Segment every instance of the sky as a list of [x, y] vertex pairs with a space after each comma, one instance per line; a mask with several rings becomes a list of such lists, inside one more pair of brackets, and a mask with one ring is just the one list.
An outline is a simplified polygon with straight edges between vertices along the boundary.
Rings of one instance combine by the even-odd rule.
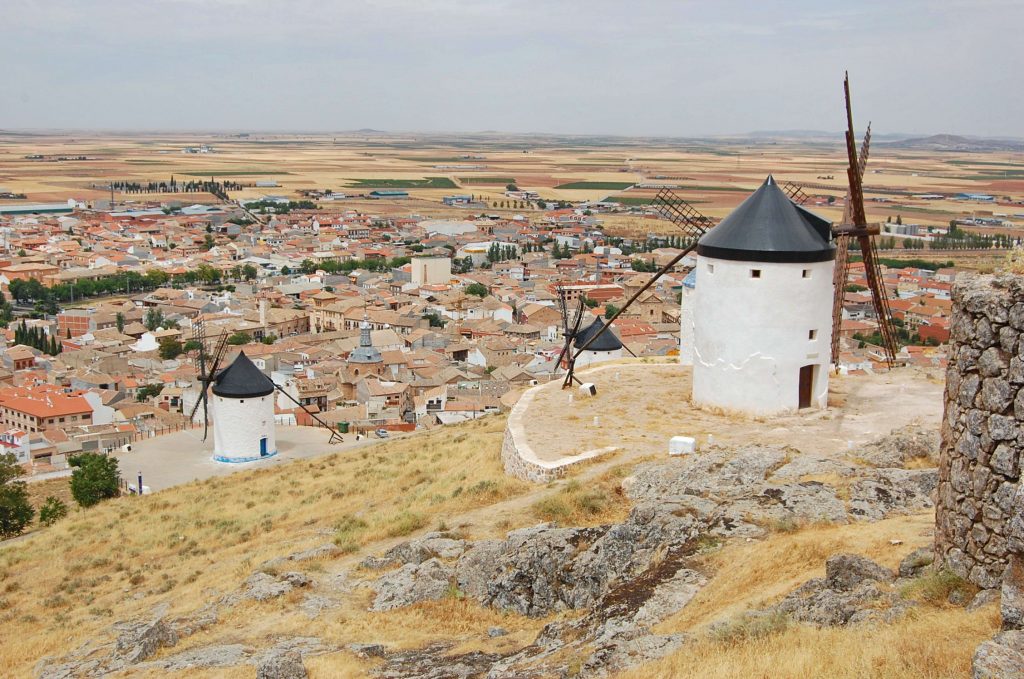
[[876, 0], [749, 2], [726, 0], [3, 0], [0, 15], [0, 129], [340, 131], [368, 128], [391, 131], [548, 133], [686, 137], [737, 134], [762, 130], [843, 130], [843, 70], [850, 71], [857, 128], [872, 119], [874, 133], [949, 134], [1024, 137], [1024, 90], [1018, 75], [1024, 63], [1024, 3], [1019, 0]]

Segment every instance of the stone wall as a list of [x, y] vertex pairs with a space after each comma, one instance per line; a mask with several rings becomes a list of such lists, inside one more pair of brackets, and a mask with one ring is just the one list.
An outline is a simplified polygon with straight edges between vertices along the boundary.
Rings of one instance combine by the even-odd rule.
[[1024, 367], [1024, 278], [1010, 275], [961, 277], [954, 286], [951, 333], [936, 508], [936, 552], [938, 560], [952, 571], [985, 589], [1000, 587], [1012, 552], [1024, 547], [1010, 532], [1011, 518], [1022, 497], [1017, 494], [1024, 434], [1020, 425], [1024, 417]]
[[[540, 459], [527, 440], [526, 431], [527, 413], [536, 394], [543, 388], [557, 388], [557, 386], [549, 383], [530, 388], [524, 393], [513, 407], [509, 415], [502, 445], [501, 456], [505, 472], [511, 476], [535, 483], [546, 483], [564, 476], [569, 468], [598, 456], [618, 450], [616, 446], [587, 451], [581, 454], [564, 456], [554, 461]], [[612, 366], [599, 366], [586, 374], [602, 371]]]

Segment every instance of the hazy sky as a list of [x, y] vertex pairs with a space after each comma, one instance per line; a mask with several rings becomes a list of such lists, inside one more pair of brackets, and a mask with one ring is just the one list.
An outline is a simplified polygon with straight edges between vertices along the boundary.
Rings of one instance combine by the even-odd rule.
[[367, 127], [387, 130], [543, 132], [689, 136], [786, 129], [842, 129], [842, 70], [850, 69], [858, 128], [872, 118], [877, 133], [894, 132], [1024, 136], [1023, 39], [1024, 3], [1019, 0], [844, 1], [822, 0], [771, 2], [615, 0], [382, 0], [2, 0], [0, 11], [0, 128], [196, 129], [341, 131]]

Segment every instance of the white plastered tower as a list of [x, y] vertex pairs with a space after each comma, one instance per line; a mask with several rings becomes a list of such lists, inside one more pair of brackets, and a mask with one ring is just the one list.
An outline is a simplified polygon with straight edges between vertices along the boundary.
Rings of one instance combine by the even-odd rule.
[[806, 408], [823, 408], [827, 405], [832, 323], [834, 250], [829, 223], [790, 201], [771, 177], [728, 217], [699, 240], [693, 308], [693, 403], [755, 415], [769, 415]]
[[211, 389], [210, 399], [214, 432], [214, 461], [233, 463], [249, 462], [276, 455], [277, 451], [275, 432], [274, 389], [272, 381], [259, 370], [242, 351], [229, 367], [218, 373]]

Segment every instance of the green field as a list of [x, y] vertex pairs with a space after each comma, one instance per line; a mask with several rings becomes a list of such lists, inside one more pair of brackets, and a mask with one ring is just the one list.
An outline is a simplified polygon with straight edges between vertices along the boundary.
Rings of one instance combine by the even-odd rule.
[[607, 190], [623, 190], [631, 187], [635, 184], [631, 182], [615, 182], [583, 181], [578, 181], [559, 185], [553, 188], [560, 189], [567, 189], [571, 190], [575, 189], [584, 190], [592, 189]]
[[459, 188], [452, 180], [446, 177], [428, 177], [419, 180], [411, 179], [349, 179], [350, 183], [346, 187], [364, 189], [414, 189], [418, 188], [439, 189]]
[[272, 175], [286, 175], [291, 173], [277, 170], [238, 170], [234, 171], [228, 170], [213, 170], [209, 171], [200, 171], [176, 172], [180, 175], [195, 177], [234, 177], [249, 176]]
[[478, 185], [502, 185], [513, 184], [515, 183], [515, 179], [511, 177], [460, 177], [458, 181], [462, 184]]
[[[647, 197], [637, 196], [607, 196], [601, 202], [614, 202], [626, 206], [636, 206], [653, 204], [654, 196]], [[700, 204], [705, 203], [708, 201], [691, 200], [686, 201], [691, 204]]]

